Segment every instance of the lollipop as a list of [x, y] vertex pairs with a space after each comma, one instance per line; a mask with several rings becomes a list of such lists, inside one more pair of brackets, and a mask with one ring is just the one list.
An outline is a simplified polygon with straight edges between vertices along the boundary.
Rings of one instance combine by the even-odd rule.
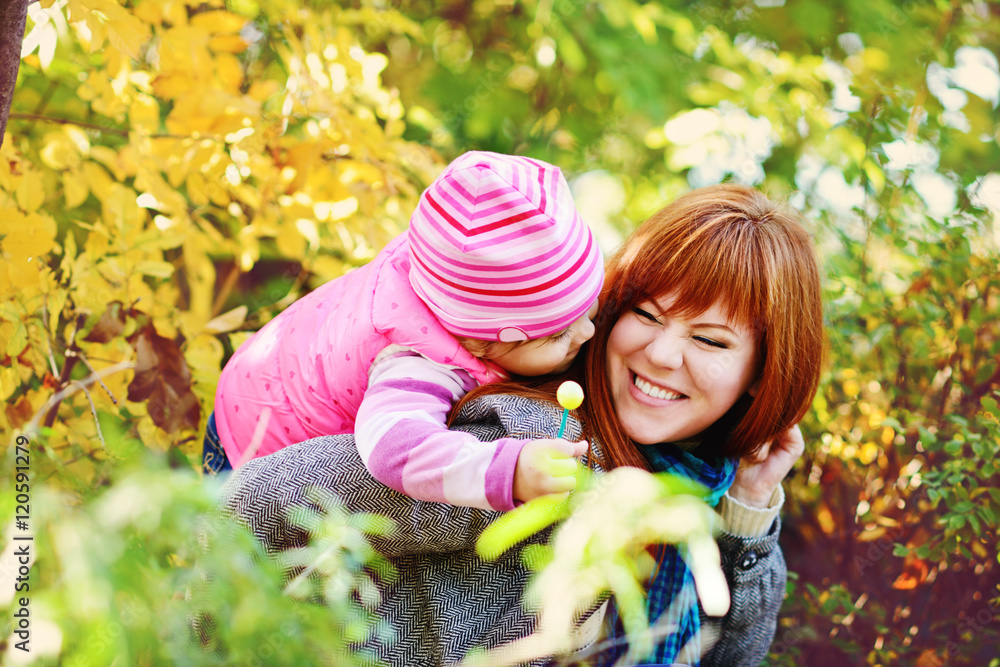
[[575, 409], [581, 405], [584, 398], [584, 394], [581, 386], [577, 383], [573, 381], [565, 381], [559, 387], [557, 391], [557, 399], [559, 403], [564, 409], [560, 429], [557, 437], [562, 439], [564, 432], [569, 410]]

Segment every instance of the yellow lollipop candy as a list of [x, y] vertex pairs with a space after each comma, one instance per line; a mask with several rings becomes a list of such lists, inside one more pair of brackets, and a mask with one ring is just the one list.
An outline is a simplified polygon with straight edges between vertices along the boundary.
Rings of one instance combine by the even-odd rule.
[[573, 381], [566, 381], [561, 384], [557, 391], [557, 399], [560, 405], [569, 411], [577, 408], [583, 403], [584, 395], [581, 385]]
[[559, 403], [564, 409], [560, 429], [557, 437], [562, 438], [564, 433], [569, 410], [575, 409], [583, 403], [584, 395], [582, 388], [579, 384], [573, 381], [565, 381], [559, 387], [557, 391], [557, 399]]

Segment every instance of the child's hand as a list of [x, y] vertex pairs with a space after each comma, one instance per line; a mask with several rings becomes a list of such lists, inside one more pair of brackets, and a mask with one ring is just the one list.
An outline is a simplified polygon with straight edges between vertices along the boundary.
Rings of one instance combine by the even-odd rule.
[[522, 448], [516, 466], [513, 487], [513, 496], [515, 500], [526, 502], [540, 496], [556, 493], [568, 493], [576, 487], [577, 458], [587, 452], [588, 446], [587, 441], [571, 442], [560, 439], [543, 439], [530, 441]]

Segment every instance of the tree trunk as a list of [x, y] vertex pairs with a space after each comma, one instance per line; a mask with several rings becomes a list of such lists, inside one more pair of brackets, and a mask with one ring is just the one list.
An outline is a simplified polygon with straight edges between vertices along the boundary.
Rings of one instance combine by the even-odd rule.
[[2, 146], [5, 131], [8, 120], [20, 63], [20, 56], [24, 35], [29, 0], [0, 0], [0, 146]]

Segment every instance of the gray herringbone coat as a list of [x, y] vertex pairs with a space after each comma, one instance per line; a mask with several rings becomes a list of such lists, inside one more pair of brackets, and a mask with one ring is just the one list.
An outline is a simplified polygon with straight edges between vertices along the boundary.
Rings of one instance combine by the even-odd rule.
[[[491, 648], [531, 633], [535, 618], [520, 605], [528, 571], [521, 565], [521, 551], [526, 545], [546, 541], [549, 531], [544, 531], [492, 562], [481, 561], [474, 553], [475, 538], [500, 514], [489, 511], [416, 501], [381, 485], [368, 474], [350, 435], [319, 437], [252, 461], [236, 471], [227, 485], [222, 511], [250, 529], [271, 553], [304, 544], [305, 535], [284, 519], [289, 507], [312, 504], [304, 497], [308, 487], [318, 486], [339, 496], [351, 512], [378, 512], [394, 519], [398, 529], [391, 537], [372, 539], [373, 546], [392, 560], [399, 573], [394, 582], [381, 584], [382, 602], [377, 611], [381, 626], [365, 648], [383, 662], [400, 667], [447, 665], [458, 661], [473, 648]], [[720, 639], [701, 664], [726, 666], [757, 665], [768, 651], [785, 588], [786, 568], [777, 544], [778, 522], [767, 537], [750, 540], [725, 534], [718, 540], [732, 596], [732, 607], [725, 619], [702, 620], [708, 632], [720, 631]], [[556, 437], [561, 411], [517, 396], [487, 396], [464, 407], [455, 427], [473, 433], [484, 442], [507, 436], [531, 438]], [[579, 424], [571, 422], [566, 439], [579, 438]]]

